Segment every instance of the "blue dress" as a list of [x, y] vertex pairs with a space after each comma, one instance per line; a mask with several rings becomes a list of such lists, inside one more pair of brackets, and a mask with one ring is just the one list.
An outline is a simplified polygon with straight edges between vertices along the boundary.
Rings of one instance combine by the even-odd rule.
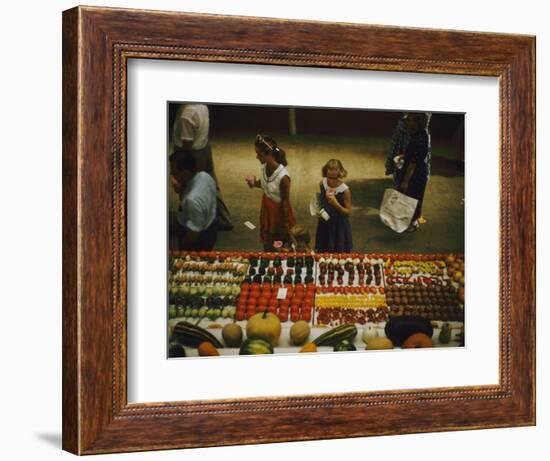
[[[326, 252], [347, 253], [351, 252], [353, 246], [352, 239], [351, 224], [350, 226], [349, 218], [341, 214], [327, 201], [326, 196], [327, 185], [325, 177], [320, 186], [320, 206], [329, 214], [330, 218], [327, 222], [319, 217], [316, 234], [316, 243], [315, 248], [317, 252]], [[337, 188], [335, 197], [341, 206], [344, 206], [344, 191], [348, 189], [348, 185], [342, 184]]]

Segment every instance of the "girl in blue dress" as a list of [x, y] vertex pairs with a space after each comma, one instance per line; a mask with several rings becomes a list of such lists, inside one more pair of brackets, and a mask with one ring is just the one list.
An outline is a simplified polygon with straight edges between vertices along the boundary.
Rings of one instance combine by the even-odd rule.
[[317, 252], [350, 253], [353, 247], [351, 227], [349, 219], [352, 209], [352, 202], [350, 189], [342, 180], [347, 176], [347, 172], [340, 161], [336, 159], [331, 159], [323, 166], [322, 171], [323, 180], [320, 183], [320, 205], [327, 213], [329, 218], [327, 221], [320, 216], [317, 227], [315, 248]]

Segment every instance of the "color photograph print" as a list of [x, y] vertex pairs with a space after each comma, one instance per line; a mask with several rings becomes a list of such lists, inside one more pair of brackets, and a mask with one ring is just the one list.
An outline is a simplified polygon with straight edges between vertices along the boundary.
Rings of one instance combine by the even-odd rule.
[[167, 105], [168, 217], [167, 358], [178, 358], [326, 352], [351, 352], [464, 346], [464, 288], [465, 270], [464, 245], [464, 113], [451, 113], [211, 104], [192, 102], [172, 102]]

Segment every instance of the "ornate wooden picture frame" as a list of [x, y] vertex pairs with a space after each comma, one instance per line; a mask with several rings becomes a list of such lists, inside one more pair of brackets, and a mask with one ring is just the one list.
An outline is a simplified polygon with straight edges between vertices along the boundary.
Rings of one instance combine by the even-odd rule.
[[[528, 36], [329, 23], [85, 7], [79, 7], [63, 12], [63, 449], [78, 454], [87, 454], [390, 434], [535, 425], [535, 37]], [[500, 268], [499, 385], [279, 397], [194, 401], [167, 402], [146, 404], [127, 403], [126, 259], [126, 63], [132, 58], [278, 65], [498, 77], [500, 92]]]

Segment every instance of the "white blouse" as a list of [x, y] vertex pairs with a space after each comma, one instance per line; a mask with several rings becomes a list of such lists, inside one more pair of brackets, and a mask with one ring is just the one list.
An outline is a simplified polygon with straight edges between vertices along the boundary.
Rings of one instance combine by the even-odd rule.
[[349, 189], [349, 188], [346, 183], [341, 183], [338, 187], [334, 188], [331, 188], [328, 184], [327, 178], [325, 176], [322, 181], [323, 182], [323, 186], [326, 191], [332, 190], [336, 194], [342, 193], [343, 192]]
[[286, 176], [290, 177], [288, 170], [281, 163], [269, 178], [266, 173], [266, 163], [262, 167], [261, 187], [268, 198], [277, 203], [281, 203], [280, 184], [282, 179]]

